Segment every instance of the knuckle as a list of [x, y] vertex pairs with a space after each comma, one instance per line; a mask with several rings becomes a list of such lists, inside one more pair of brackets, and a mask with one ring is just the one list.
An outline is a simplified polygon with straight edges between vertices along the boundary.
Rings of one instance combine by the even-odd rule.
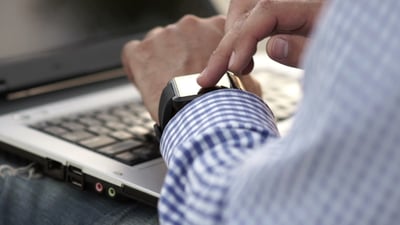
[[137, 47], [140, 42], [136, 40], [133, 40], [128, 42], [123, 46], [122, 51], [122, 57], [125, 58], [129, 58], [130, 54], [130, 52], [131, 52]]
[[157, 31], [162, 30], [162, 27], [161, 26], [157, 26], [155, 27], [148, 32], [150, 33], [155, 32], [159, 32]]
[[163, 28], [159, 26], [157, 27], [156, 27], [150, 30], [146, 35], [144, 39], [150, 38], [161, 32], [163, 29]]
[[177, 25], [173, 24], [169, 24], [171, 25], [166, 26], [164, 30], [165, 35], [166, 34], [170, 34], [176, 31], [177, 27]]
[[145, 58], [149, 55], [149, 51], [152, 45], [149, 41], [146, 40], [142, 41], [133, 40], [124, 45], [122, 52], [122, 61], [125, 65], [126, 66], [131, 67], [135, 64], [139, 63]]
[[226, 17], [223, 15], [219, 15], [212, 17], [214, 18], [218, 21], [225, 21]]
[[124, 51], [128, 51], [137, 47], [137, 45], [141, 42], [137, 40], [132, 40], [128, 42], [124, 45], [124, 48], [123, 46]]
[[200, 18], [193, 15], [186, 15], [180, 19], [178, 23], [179, 25], [186, 26], [192, 26], [198, 24], [200, 22]]
[[153, 50], [152, 49], [154, 45], [154, 42], [151, 40], [145, 40], [140, 43], [132, 54], [134, 54], [135, 58], [137, 58], [137, 60], [139, 60], [147, 58]]
[[217, 15], [219, 16], [215, 16], [211, 18], [216, 24], [225, 24], [225, 16], [221, 15]]
[[163, 41], [163, 43], [165, 43], [175, 39], [175, 35], [176, 36], [178, 32], [178, 28], [177, 25], [173, 24], [171, 24], [167, 26], [163, 29], [163, 31], [159, 33], [158, 38], [158, 39]]

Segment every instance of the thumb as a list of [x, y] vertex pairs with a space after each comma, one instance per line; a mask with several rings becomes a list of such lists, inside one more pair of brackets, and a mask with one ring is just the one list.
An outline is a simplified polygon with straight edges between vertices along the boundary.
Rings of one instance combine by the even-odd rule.
[[267, 53], [270, 57], [272, 59], [287, 66], [298, 67], [300, 62], [302, 58], [303, 52], [308, 41], [308, 37], [297, 35], [274, 35], [268, 40], [266, 48]]

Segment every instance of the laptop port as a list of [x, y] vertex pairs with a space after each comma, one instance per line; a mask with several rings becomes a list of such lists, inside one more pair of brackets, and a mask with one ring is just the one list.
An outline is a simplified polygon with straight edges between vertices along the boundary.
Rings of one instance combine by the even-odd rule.
[[69, 166], [68, 168], [68, 172], [71, 173], [72, 173], [76, 175], [81, 176], [83, 175], [82, 170], [78, 168], [73, 166]]
[[104, 189], [104, 188], [103, 184], [100, 182], [96, 182], [95, 185], [95, 189], [98, 193], [102, 193]]
[[68, 177], [68, 181], [76, 187], [80, 188], [78, 189], [83, 189], [83, 184], [82, 180], [77, 179], [73, 177]]
[[115, 189], [113, 187], [109, 187], [107, 192], [109, 197], [114, 198], [116, 195], [117, 194]]
[[43, 169], [44, 173], [56, 179], [62, 180], [66, 179], [65, 178], [64, 166], [60, 162], [52, 160], [47, 158], [45, 161], [46, 164], [44, 168]]
[[81, 169], [78, 168], [70, 165], [69, 167], [68, 165], [67, 176], [67, 181], [72, 184], [76, 187], [82, 190], [84, 189], [84, 175]]

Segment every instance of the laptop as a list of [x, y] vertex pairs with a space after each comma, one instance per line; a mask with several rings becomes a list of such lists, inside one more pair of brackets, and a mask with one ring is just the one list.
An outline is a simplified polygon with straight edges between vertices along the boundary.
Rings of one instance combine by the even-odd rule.
[[111, 198], [127, 198], [137, 200], [152, 205], [156, 205], [167, 168], [160, 156], [157, 142], [152, 129], [153, 123], [143, 106], [138, 92], [126, 78], [121, 68], [120, 53], [123, 45], [130, 40], [142, 38], [149, 29], [174, 22], [184, 15], [189, 13], [204, 17], [217, 14], [210, 1], [198, 0], [185, 1], [181, 0], [165, 1], [161, 0], [69, 1], [35, 0], [3, 0], [0, 4], [0, 150], [34, 161], [44, 174], [68, 183], [82, 190], [93, 191]]

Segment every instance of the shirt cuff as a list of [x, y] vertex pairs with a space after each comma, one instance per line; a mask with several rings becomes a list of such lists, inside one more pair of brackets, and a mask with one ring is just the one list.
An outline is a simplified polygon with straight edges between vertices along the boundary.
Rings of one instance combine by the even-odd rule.
[[180, 144], [191, 138], [215, 128], [230, 128], [235, 127], [256, 130], [268, 130], [269, 133], [275, 136], [279, 136], [279, 134], [272, 111], [259, 97], [251, 93], [237, 89], [222, 89], [207, 93], [197, 98], [188, 104], [174, 116], [166, 126], [160, 141], [160, 150], [167, 166], [173, 157], [173, 150]]

